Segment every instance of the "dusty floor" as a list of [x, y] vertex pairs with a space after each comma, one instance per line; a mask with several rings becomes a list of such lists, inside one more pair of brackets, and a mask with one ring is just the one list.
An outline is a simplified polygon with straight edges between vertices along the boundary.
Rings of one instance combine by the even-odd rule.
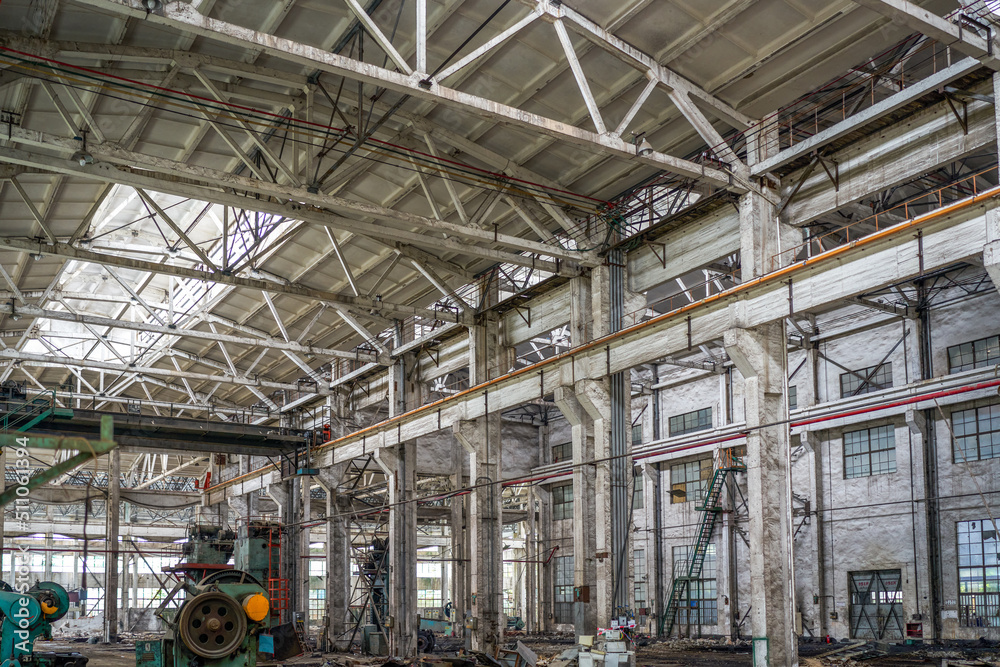
[[[804, 667], [860, 667], [864, 666], [913, 667], [920, 665], [984, 665], [1000, 667], [1000, 647], [971, 644], [959, 647], [883, 646], [844, 643], [832, 645], [803, 643], [800, 647], [800, 664]], [[652, 643], [637, 647], [636, 667], [670, 667], [684, 665], [707, 667], [746, 667], [752, 664], [747, 645], [734, 646], [708, 640], [682, 640], [675, 642]], [[95, 645], [79, 642], [52, 641], [35, 643], [38, 651], [74, 651], [90, 657], [89, 667], [133, 667], [135, 663], [134, 645], [125, 643], [114, 645]], [[384, 659], [338, 654], [308, 653], [280, 664], [298, 667], [346, 667], [347, 658], [355, 661], [358, 667], [381, 667]], [[554, 637], [520, 638], [540, 656], [539, 667], [573, 644], [570, 639]], [[439, 640], [439, 649], [433, 656], [454, 655], [461, 645], [455, 640]]]

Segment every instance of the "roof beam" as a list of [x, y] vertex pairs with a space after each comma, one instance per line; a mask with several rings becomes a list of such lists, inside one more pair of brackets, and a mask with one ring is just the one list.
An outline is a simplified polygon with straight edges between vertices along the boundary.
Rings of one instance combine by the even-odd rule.
[[[26, 305], [13, 307], [8, 303], [0, 303], [0, 314], [9, 314], [15, 310], [20, 315], [30, 318], [40, 318], [81, 324], [86, 327], [93, 326], [134, 331], [155, 333], [164, 335], [257, 347], [265, 349], [284, 350], [333, 358], [339, 358], [369, 362], [378, 362], [375, 356], [362, 352], [352, 352], [306, 345], [278, 340], [269, 336], [260, 338], [239, 336], [214, 332], [159, 325], [148, 322], [134, 322], [80, 313], [44, 309], [34, 305]], [[228, 327], [229, 322], [218, 322]]]
[[[109, 371], [119, 374], [128, 374], [162, 376], [181, 379], [182, 381], [193, 380], [204, 382], [220, 382], [225, 384], [297, 391], [302, 391], [303, 387], [297, 384], [260, 380], [255, 380], [229, 375], [214, 375], [174, 369], [145, 366], [115, 364], [93, 360], [35, 354], [8, 348], [0, 351], [0, 358], [10, 359], [31, 366], [38, 364], [54, 364], [59, 367], [76, 366], [74, 367]], [[330, 393], [327, 387], [317, 386], [315, 394], [326, 395]]]
[[[682, 176], [702, 179], [729, 187], [731, 178], [727, 172], [655, 151], [643, 156], [637, 156], [634, 146], [620, 137], [599, 134], [553, 119], [424, 80], [419, 73], [409, 75], [356, 60], [312, 46], [256, 31], [202, 15], [191, 5], [180, 3], [165, 4], [162, 14], [146, 12], [138, 0], [77, 0], [82, 4], [189, 33], [236, 47], [259, 50], [272, 57], [382, 87], [421, 99], [437, 102], [486, 119], [525, 129], [602, 153], [640, 162]], [[654, 60], [615, 38], [613, 53], [629, 54], [630, 58], [655, 64]], [[661, 75], [677, 87], [687, 83], [672, 72]], [[721, 113], [725, 106], [710, 95], [704, 95], [716, 104], [712, 108]], [[548, 7], [549, 12], [561, 11]], [[741, 115], [733, 110], [732, 116]]]
[[[568, 251], [560, 247], [492, 231], [441, 221], [376, 205], [277, 184], [216, 170], [126, 151], [110, 144], [88, 147], [88, 151], [101, 162], [83, 167], [68, 160], [5, 148], [0, 153], [0, 158], [12, 163], [43, 167], [56, 172], [146, 188], [165, 193], [242, 208], [248, 204], [248, 200], [230, 191], [247, 191], [269, 199], [251, 199], [253, 209], [368, 235], [486, 257], [498, 261], [536, 267], [555, 272], [557, 268], [554, 262], [494, 249], [498, 246], [590, 266], [600, 263], [592, 253]], [[12, 127], [11, 138], [17, 142], [41, 146], [65, 152], [74, 151], [76, 142], [35, 131]], [[411, 231], [413, 227], [445, 234], [446, 238], [431, 238], [419, 232]], [[378, 219], [388, 224], [371, 223], [356, 218], [346, 219], [340, 214]], [[490, 247], [477, 246], [476, 241]], [[136, 166], [146, 168], [135, 172]]]
[[268, 291], [312, 298], [328, 302], [384, 312], [442, 320], [447, 319], [463, 323], [472, 318], [464, 318], [454, 314], [416, 307], [390, 304], [380, 300], [363, 297], [350, 297], [290, 284], [286, 285], [266, 280], [214, 273], [170, 264], [153, 262], [92, 252], [62, 243], [49, 244], [9, 238], [0, 238], [0, 248], [64, 257], [107, 266], [124, 268], [156, 274], [170, 275], [262, 291]]

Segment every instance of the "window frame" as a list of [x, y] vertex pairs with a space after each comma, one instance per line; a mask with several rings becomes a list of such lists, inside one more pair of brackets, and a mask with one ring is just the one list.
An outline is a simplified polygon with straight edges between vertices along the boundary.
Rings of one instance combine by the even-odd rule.
[[[948, 346], [946, 350], [948, 361], [949, 374], [986, 367], [1000, 363], [1000, 334]], [[959, 349], [967, 346], [971, 347], [968, 352], [972, 355], [971, 363], [964, 363], [956, 367], [953, 363], [953, 351], [957, 351], [961, 354], [966, 354]], [[990, 357], [991, 343], [996, 356]], [[977, 358], [981, 350], [986, 357], [982, 359]]]
[[[712, 457], [704, 457], [696, 459], [677, 463], [670, 465], [670, 492], [671, 504], [681, 504], [687, 502], [700, 502], [703, 498], [709, 484], [714, 465]], [[684, 484], [684, 497], [681, 501], [678, 496], [675, 492], [680, 484]], [[684, 479], [676, 482], [674, 476], [677, 469], [683, 470]], [[698, 476], [694, 479], [689, 474], [697, 464]], [[708, 470], [708, 476], [703, 472]]]
[[[668, 417], [668, 429], [669, 437], [676, 437], [706, 430], [713, 429], [713, 406], [707, 407]], [[675, 420], [680, 427], [675, 430]], [[689, 417], [693, 423], [688, 425]], [[703, 419], [706, 415], [707, 412], [707, 421]]]
[[[893, 387], [892, 364], [891, 360], [879, 364], [849, 372], [841, 373], [839, 377], [841, 399], [860, 396]], [[845, 389], [845, 380], [859, 383], [852, 389]], [[872, 376], [864, 385], [858, 375], [866, 377]]]
[[[1000, 458], [1000, 403], [992, 403], [987, 405], [952, 411], [950, 415], [952, 431], [954, 435], [952, 445], [953, 463], [959, 463], [988, 460]], [[972, 423], [975, 430], [970, 434], [965, 428], [965, 424], [956, 423], [956, 416], [968, 414], [973, 413]], [[970, 439], [975, 438], [975, 457], [967, 457], [968, 448], [962, 447], [963, 453], [960, 453], [960, 440]], [[992, 453], [988, 456], [983, 456], [983, 435], [990, 435]], [[984, 420], [982, 414], [983, 410], [993, 413], [986, 417], [986, 421], [990, 422], [991, 429], [984, 431], [980, 428]]]
[[[573, 519], [573, 503], [574, 499], [573, 492], [573, 484], [571, 483], [562, 484], [551, 487], [552, 503], [552, 521], [569, 519]], [[566, 497], [567, 488], [569, 493], [568, 500]]]
[[[850, 431], [846, 431], [842, 433], [843, 473], [845, 479], [855, 479], [893, 473], [897, 471], [896, 458], [895, 425], [891, 424], [884, 424]], [[849, 437], [857, 434], [865, 434], [864, 444], [867, 446], [867, 450], [848, 453], [849, 443]], [[886, 465], [891, 464], [891, 469], [880, 469], [879, 473], [874, 471], [872, 455], [887, 451]], [[872, 449], [873, 433], [883, 431], [888, 434], [888, 440], [891, 446], [876, 449]], [[864, 472], [865, 466], [849, 465], [849, 460], [866, 456], [867, 462], [867, 472]], [[853, 470], [860, 470], [863, 472], [854, 474]], [[884, 440], [879, 433], [878, 441]]]
[[[1000, 627], [1000, 574], [993, 577], [987, 577], [989, 571], [1000, 572], [1000, 536], [993, 534], [993, 553], [987, 550], [987, 533], [994, 533], [992, 522], [988, 519], [972, 519], [956, 522], [956, 579], [960, 627]], [[963, 592], [963, 570], [969, 574], [975, 570], [975, 576], [967, 583], [976, 584], [982, 590]], [[975, 539], [962, 540], [964, 534], [971, 538], [975, 534]], [[974, 606], [978, 610], [970, 614], [970, 606]], [[983, 614], [978, 613], [979, 606], [985, 608]], [[967, 526], [968, 530], [963, 533], [963, 526]], [[964, 545], [967, 553], [963, 554]]]

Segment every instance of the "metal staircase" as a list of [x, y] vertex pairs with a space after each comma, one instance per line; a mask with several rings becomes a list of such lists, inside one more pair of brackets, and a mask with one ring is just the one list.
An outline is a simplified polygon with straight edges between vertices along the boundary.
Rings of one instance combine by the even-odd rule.
[[3, 404], [7, 411], [0, 417], [0, 432], [26, 432], [44, 420], [50, 417], [73, 418], [73, 409], [58, 407], [56, 401], [55, 391], [38, 394], [30, 399], [26, 396], [23, 400], [11, 399], [6, 400]]
[[723, 511], [720, 501], [727, 477], [730, 473], [746, 471], [745, 461], [734, 455], [732, 448], [718, 451], [718, 457], [711, 481], [705, 493], [703, 505], [695, 508], [701, 515], [696, 539], [689, 559], [674, 564], [674, 572], [670, 595], [660, 620], [659, 635], [669, 637], [675, 625], [681, 601], [689, 589], [691, 582], [700, 579], [705, 558], [714, 533], [715, 528]]

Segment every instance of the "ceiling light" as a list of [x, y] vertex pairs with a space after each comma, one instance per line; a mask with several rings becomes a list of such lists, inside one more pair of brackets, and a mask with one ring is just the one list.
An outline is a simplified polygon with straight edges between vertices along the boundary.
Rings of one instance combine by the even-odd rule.
[[647, 139], [643, 138], [637, 145], [637, 156], [646, 156], [652, 153], [653, 149], [651, 145]]
[[83, 151], [79, 151], [73, 154], [72, 160], [76, 162], [81, 166], [86, 166], [94, 163], [94, 158], [89, 152]]
[[40, 253], [33, 253], [35, 254], [31, 254], [31, 258], [37, 261], [42, 259], [44, 256]]
[[162, 9], [163, 5], [161, 0], [144, 0], [143, 4], [147, 11], [156, 11]]

